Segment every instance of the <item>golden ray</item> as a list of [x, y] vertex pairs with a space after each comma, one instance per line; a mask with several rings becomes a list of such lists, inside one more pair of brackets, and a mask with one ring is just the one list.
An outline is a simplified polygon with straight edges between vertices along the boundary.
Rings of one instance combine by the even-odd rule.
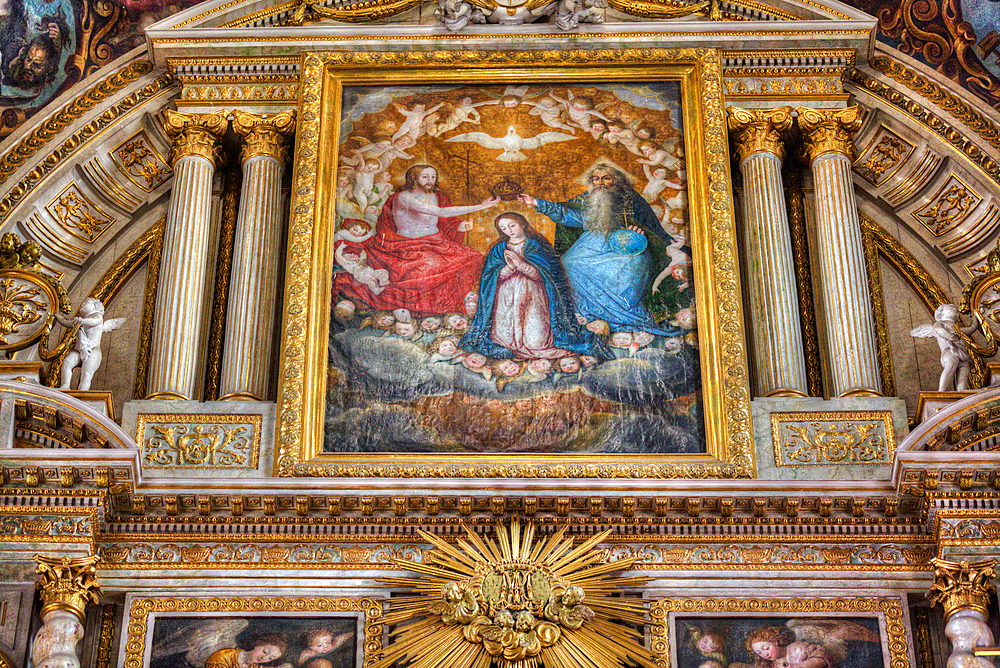
[[513, 520], [508, 526], [497, 525], [495, 539], [482, 536], [465, 526], [465, 536], [453, 544], [421, 529], [419, 533], [432, 547], [421, 564], [395, 559], [395, 566], [424, 576], [379, 578], [384, 584], [410, 590], [411, 594], [392, 599], [384, 622], [393, 627], [388, 636], [392, 639], [372, 668], [387, 668], [398, 665], [416, 668], [655, 668], [649, 651], [641, 644], [644, 636], [641, 628], [649, 619], [643, 602], [618, 598], [620, 592], [640, 586], [648, 578], [614, 577], [633, 566], [634, 559], [602, 564], [601, 542], [612, 532], [606, 531], [589, 537], [577, 544], [573, 538], [566, 538], [567, 524], [548, 537], [537, 537], [537, 526]]

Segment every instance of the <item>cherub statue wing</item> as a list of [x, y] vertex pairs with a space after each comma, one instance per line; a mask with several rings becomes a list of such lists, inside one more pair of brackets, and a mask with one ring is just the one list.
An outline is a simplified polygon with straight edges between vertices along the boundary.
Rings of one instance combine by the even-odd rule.
[[937, 336], [933, 324], [926, 324], [917, 327], [911, 330], [910, 335], [917, 338], [933, 338]]
[[116, 330], [120, 328], [125, 322], [127, 318], [116, 318], [114, 319], [105, 320], [103, 324], [103, 331], [106, 332]]
[[213, 652], [224, 649], [237, 647], [236, 638], [250, 623], [244, 619], [211, 619], [209, 620], [195, 620], [157, 643], [152, 650], [151, 659], [155, 660], [181, 652], [185, 653], [185, 658], [191, 665], [202, 667]]
[[479, 132], [471, 132], [469, 133], [464, 133], [445, 139], [446, 142], [466, 142], [475, 143], [485, 148], [496, 149], [500, 149], [504, 148], [501, 142], [501, 138], [495, 138], [485, 133]]
[[544, 132], [532, 137], [523, 139], [521, 143], [521, 148], [526, 149], [536, 149], [546, 144], [577, 139], [576, 136], [558, 132]]
[[797, 618], [789, 620], [786, 624], [793, 632], [799, 641], [822, 645], [832, 654], [837, 663], [844, 661], [847, 654], [847, 643], [851, 641], [880, 642], [879, 633], [869, 629], [855, 622], [845, 619], [815, 618]]

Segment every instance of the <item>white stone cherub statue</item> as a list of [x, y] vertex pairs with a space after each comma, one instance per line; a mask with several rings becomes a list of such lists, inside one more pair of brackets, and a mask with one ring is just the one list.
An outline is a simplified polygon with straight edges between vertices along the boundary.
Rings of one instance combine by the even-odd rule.
[[922, 325], [911, 330], [911, 336], [919, 338], [936, 338], [941, 352], [941, 362], [943, 369], [940, 377], [938, 392], [950, 391], [953, 381], [956, 391], [968, 391], [972, 357], [965, 342], [956, 329], [968, 335], [979, 329], [978, 322], [963, 328], [957, 324], [960, 320], [959, 309], [952, 304], [942, 304], [934, 312], [935, 323]]
[[104, 332], [118, 329], [125, 322], [125, 318], [118, 318], [104, 321], [105, 306], [96, 298], [86, 298], [82, 304], [76, 317], [70, 318], [57, 312], [54, 316], [59, 323], [68, 328], [79, 327], [74, 348], [67, 355], [62, 365], [60, 389], [69, 389], [73, 370], [78, 366], [82, 367], [77, 390], [85, 391], [90, 389], [93, 377], [102, 362], [101, 341]]

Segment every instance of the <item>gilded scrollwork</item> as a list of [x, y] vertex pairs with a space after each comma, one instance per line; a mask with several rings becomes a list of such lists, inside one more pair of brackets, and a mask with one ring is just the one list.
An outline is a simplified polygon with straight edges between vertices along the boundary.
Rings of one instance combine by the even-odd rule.
[[771, 413], [772, 436], [776, 465], [781, 466], [872, 465], [890, 465], [895, 449], [895, 440], [891, 411], [872, 411], [866, 412], [791, 413]]
[[139, 444], [144, 465], [150, 469], [195, 468], [220, 468], [255, 469], [259, 455], [262, 419], [260, 415], [152, 414], [141, 414], [137, 417], [136, 440]]

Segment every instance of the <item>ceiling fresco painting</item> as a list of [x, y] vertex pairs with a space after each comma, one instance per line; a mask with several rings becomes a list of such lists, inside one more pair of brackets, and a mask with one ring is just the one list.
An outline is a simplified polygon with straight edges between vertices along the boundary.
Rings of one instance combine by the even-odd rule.
[[194, 4], [198, 0], [1, 0], [0, 6], [0, 139], [9, 136], [15, 129], [66, 90], [128, 52], [143, 45], [145, 28], [155, 22]]
[[879, 0], [853, 0], [849, 3], [878, 19], [877, 38], [880, 42], [918, 60], [947, 76], [993, 107], [1000, 108], [1000, 0]]

